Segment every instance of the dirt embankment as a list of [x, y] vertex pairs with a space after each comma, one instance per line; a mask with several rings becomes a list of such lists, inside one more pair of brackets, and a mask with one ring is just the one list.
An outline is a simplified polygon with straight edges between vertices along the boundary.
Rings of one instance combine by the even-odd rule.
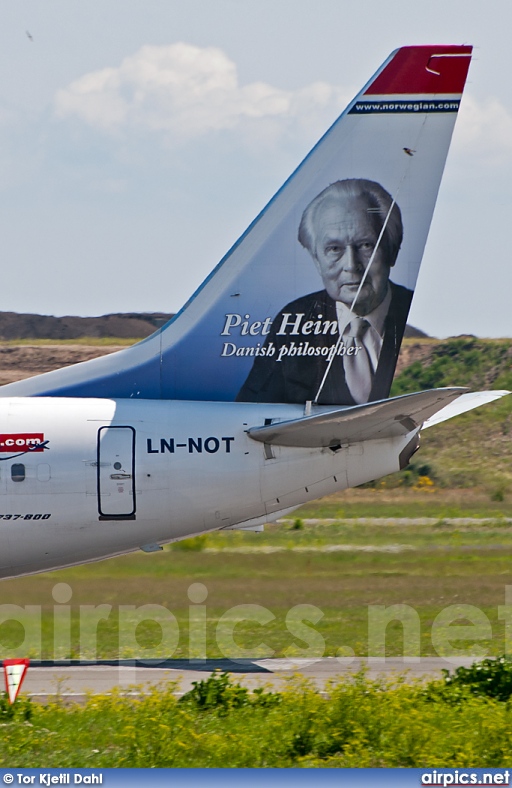
[[[0, 386], [5, 384], [121, 350], [122, 346], [114, 345], [88, 345], [82, 342], [84, 337], [95, 339], [141, 339], [147, 337], [167, 322], [174, 315], [165, 313], [123, 313], [92, 317], [65, 316], [59, 317], [43, 315], [0, 312]], [[64, 345], [44, 344], [44, 340], [68, 342]], [[22, 345], [8, 344], [20, 340], [28, 343]], [[70, 340], [80, 340], [81, 344], [71, 345]], [[37, 340], [39, 344], [29, 345], [30, 340]]]
[[432, 343], [418, 341], [416, 342], [410, 341], [404, 343], [401, 348], [395, 373], [395, 376], [399, 375], [402, 371], [416, 361], [422, 361], [431, 357], [434, 346]]
[[78, 339], [83, 337], [100, 338], [143, 338], [148, 336], [167, 322], [174, 315], [165, 313], [125, 313], [111, 314], [95, 317], [87, 317], [69, 316], [59, 317], [43, 315], [0, 312], [0, 340], [37, 339], [67, 340]]
[[78, 345], [0, 345], [0, 385], [2, 385], [84, 361], [120, 350], [123, 347], [114, 345], [100, 346]]

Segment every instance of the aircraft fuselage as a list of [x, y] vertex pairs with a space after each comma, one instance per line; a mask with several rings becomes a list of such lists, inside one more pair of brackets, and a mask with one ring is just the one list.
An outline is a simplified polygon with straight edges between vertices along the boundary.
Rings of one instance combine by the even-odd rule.
[[0, 399], [0, 577], [9, 577], [82, 563], [181, 539], [195, 534], [235, 526], [254, 526], [274, 519], [305, 502], [398, 471], [400, 455], [414, 435], [355, 443], [337, 448], [314, 449], [268, 446], [250, 438], [246, 431], [254, 424], [300, 417], [304, 409], [294, 405], [41, 397]]

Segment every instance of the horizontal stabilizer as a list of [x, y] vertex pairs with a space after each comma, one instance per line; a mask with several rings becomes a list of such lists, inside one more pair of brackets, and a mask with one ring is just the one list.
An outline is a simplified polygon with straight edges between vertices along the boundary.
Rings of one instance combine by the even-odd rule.
[[467, 389], [459, 387], [450, 387], [431, 390], [404, 395], [381, 401], [347, 408], [326, 411], [302, 418], [274, 423], [270, 425], [252, 428], [247, 432], [252, 439], [265, 443], [293, 447], [317, 448], [322, 447], [336, 447], [347, 443], [403, 436], [417, 428], [464, 393]]
[[512, 393], [506, 390], [497, 390], [493, 391], [485, 391], [465, 393], [455, 401], [451, 402], [433, 415], [423, 424], [423, 429], [430, 427], [485, 404], [492, 402], [506, 395]]

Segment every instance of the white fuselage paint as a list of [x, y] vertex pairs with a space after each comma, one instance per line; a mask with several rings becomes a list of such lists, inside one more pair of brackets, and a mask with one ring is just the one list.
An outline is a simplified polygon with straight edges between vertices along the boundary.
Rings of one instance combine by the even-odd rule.
[[[302, 416], [303, 408], [292, 405], [172, 401], [44, 398], [0, 398], [0, 431], [1, 435], [43, 434], [47, 448], [13, 457], [20, 449], [0, 445], [0, 577], [11, 577], [91, 561], [131, 551], [147, 545], [162, 544], [207, 531], [274, 520], [280, 513], [307, 501], [398, 471], [399, 455], [412, 436], [352, 444], [336, 450], [267, 447], [247, 436], [247, 428], [264, 424], [266, 419], [284, 420]], [[25, 480], [13, 480], [12, 464], [24, 465]]]

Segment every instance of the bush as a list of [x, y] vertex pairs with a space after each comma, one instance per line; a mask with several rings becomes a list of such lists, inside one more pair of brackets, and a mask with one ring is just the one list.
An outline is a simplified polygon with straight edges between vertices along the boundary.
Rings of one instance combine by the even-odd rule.
[[252, 694], [239, 684], [233, 683], [228, 673], [215, 670], [207, 680], [193, 682], [193, 689], [183, 695], [179, 702], [192, 704], [198, 710], [206, 711], [215, 710], [221, 714], [228, 714], [229, 711], [246, 706], [270, 706], [277, 705], [282, 697], [277, 693], [268, 693], [261, 689], [256, 689]]
[[495, 502], [503, 502], [505, 498], [505, 494], [506, 490], [504, 485], [499, 485], [491, 494], [491, 500]]
[[188, 552], [201, 552], [206, 547], [208, 536], [205, 534], [201, 534], [187, 539], [181, 540], [172, 544], [172, 549], [174, 550]]
[[14, 721], [29, 721], [32, 715], [32, 708], [30, 698], [18, 698], [13, 705], [10, 703], [6, 691], [0, 695], [0, 723], [4, 723]]
[[458, 690], [465, 688], [474, 695], [493, 698], [500, 701], [508, 701], [512, 694], [512, 659], [506, 655], [496, 658], [488, 658], [475, 663], [468, 668], [460, 667], [451, 676], [448, 670], [444, 670], [444, 685], [451, 690]]
[[200, 710], [210, 710], [215, 709], [225, 713], [234, 708], [239, 708], [249, 703], [249, 695], [248, 690], [239, 685], [232, 684], [229, 674], [225, 672], [214, 671], [212, 675], [206, 680], [193, 682], [193, 689], [182, 696], [179, 703], [190, 703]]

